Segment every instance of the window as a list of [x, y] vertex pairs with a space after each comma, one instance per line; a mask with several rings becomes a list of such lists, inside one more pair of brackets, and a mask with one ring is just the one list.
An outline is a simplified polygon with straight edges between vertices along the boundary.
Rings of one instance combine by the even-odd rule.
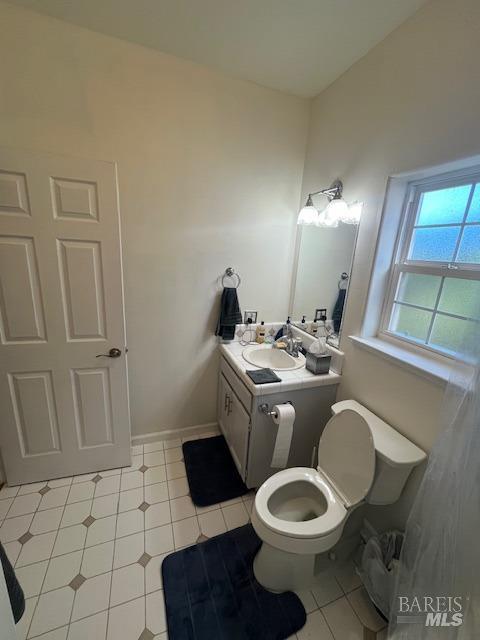
[[421, 348], [452, 357], [459, 354], [466, 333], [480, 318], [480, 171], [477, 167], [476, 172], [454, 178], [438, 177], [410, 184], [393, 266], [380, 328], [381, 337], [404, 341]]

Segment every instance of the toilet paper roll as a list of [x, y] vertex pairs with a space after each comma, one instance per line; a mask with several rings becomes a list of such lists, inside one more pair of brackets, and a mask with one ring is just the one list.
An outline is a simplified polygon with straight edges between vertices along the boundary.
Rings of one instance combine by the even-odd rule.
[[289, 403], [274, 405], [273, 410], [275, 414], [273, 417], [274, 422], [278, 424], [278, 428], [276, 440], [271, 463], [271, 468], [285, 468], [287, 464], [290, 451], [291, 443], [293, 432], [293, 427], [295, 419], [295, 408]]

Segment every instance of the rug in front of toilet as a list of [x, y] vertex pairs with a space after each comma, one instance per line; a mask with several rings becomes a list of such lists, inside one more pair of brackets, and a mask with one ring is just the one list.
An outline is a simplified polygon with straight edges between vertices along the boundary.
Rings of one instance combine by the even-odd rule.
[[162, 565], [163, 582], [169, 640], [285, 640], [302, 628], [307, 620], [305, 610], [298, 596], [291, 592], [275, 594], [264, 589], [256, 580], [253, 573], [253, 560], [261, 544], [252, 526], [248, 524], [167, 556]]

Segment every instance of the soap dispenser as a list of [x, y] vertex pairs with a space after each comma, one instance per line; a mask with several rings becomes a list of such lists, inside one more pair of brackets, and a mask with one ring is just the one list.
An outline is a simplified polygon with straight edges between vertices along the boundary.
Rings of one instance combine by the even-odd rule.
[[286, 322], [280, 329], [279, 329], [275, 336], [275, 341], [276, 341], [281, 337], [285, 335], [288, 335], [291, 331], [291, 319], [289, 315]]
[[303, 315], [301, 321], [298, 326], [300, 326], [298, 327], [307, 333], [308, 327], [306, 320], [306, 316], [304, 315]]
[[318, 331], [318, 324], [315, 318], [310, 325], [310, 331], [309, 331], [311, 335], [316, 336]]
[[256, 330], [256, 342], [260, 344], [264, 343], [265, 341], [265, 336], [266, 330], [265, 326], [264, 321], [261, 321], [260, 325], [257, 325]]

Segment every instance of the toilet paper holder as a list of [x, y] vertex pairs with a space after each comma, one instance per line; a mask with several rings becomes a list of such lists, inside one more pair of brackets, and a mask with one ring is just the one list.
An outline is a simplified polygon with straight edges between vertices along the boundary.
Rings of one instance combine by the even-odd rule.
[[[262, 403], [264, 404], [259, 405], [259, 411], [266, 415], [268, 415], [272, 417], [277, 417], [277, 413], [275, 411], [271, 410], [270, 411], [270, 407], [268, 403]], [[294, 404], [290, 401], [285, 402], [280, 404]]]

